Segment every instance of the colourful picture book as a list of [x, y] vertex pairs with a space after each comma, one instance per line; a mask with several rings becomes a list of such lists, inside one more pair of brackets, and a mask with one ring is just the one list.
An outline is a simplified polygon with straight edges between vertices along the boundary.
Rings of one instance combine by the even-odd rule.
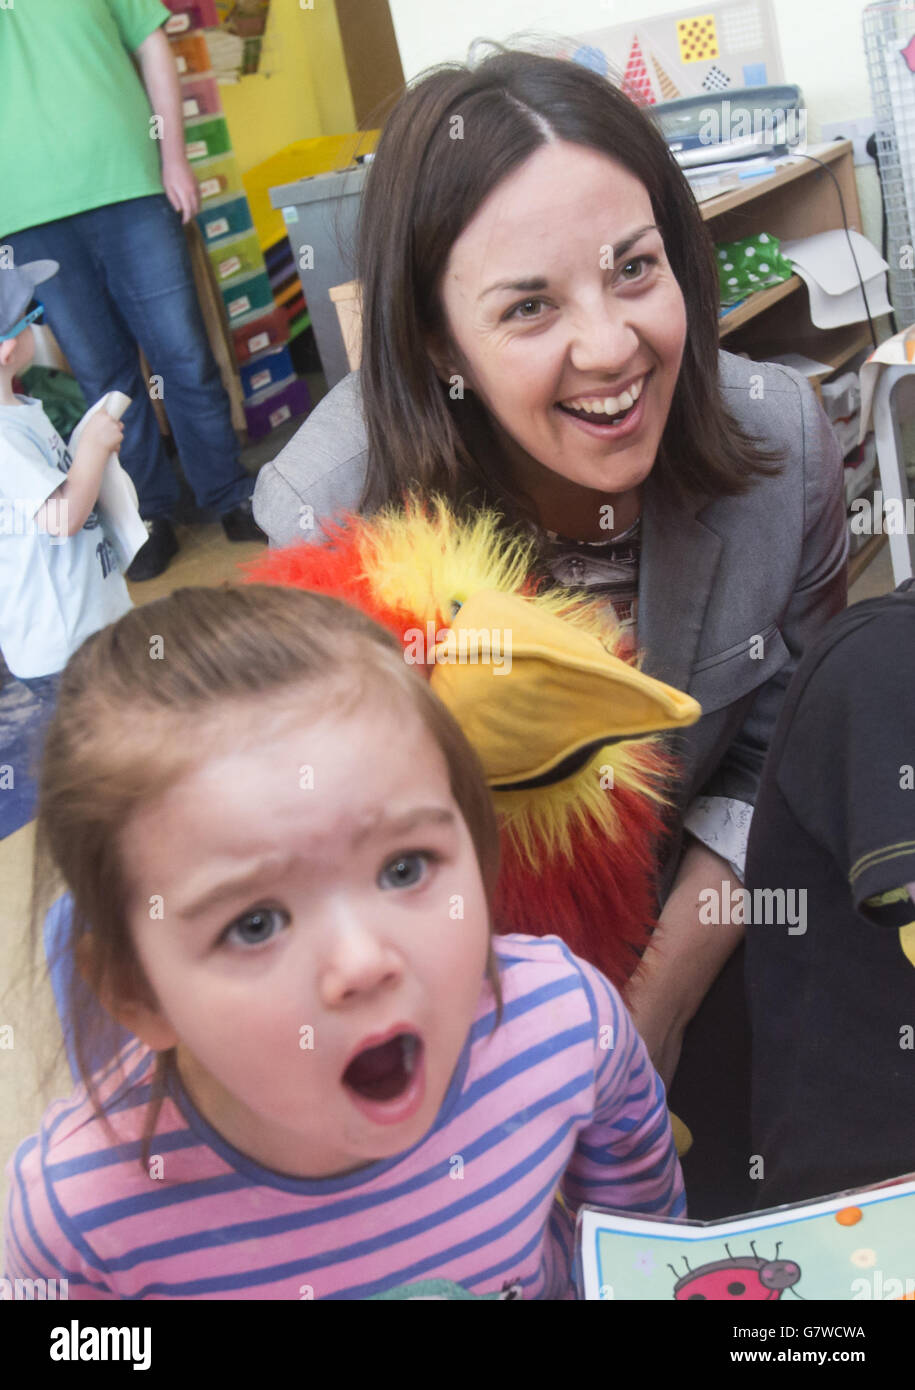
[[915, 1300], [915, 1174], [891, 1182], [806, 1203], [795, 1204], [714, 1222], [676, 1222], [583, 1206], [578, 1213], [576, 1246], [579, 1295], [585, 1299], [624, 1300], [772, 1301], [779, 1300]]

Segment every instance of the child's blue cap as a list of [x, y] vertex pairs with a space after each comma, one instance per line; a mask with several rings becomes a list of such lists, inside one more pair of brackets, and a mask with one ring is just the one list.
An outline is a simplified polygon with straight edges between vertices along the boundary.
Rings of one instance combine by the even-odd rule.
[[39, 260], [15, 267], [0, 266], [0, 340], [15, 337], [27, 327], [30, 320], [26, 310], [33, 299], [36, 286], [53, 277], [59, 271], [59, 264], [52, 260]]

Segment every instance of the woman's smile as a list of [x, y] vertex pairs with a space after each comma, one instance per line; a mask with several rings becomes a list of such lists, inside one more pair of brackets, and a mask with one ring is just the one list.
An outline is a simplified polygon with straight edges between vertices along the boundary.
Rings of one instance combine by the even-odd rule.
[[[670, 267], [647, 190], [634, 175], [611, 158], [588, 147], [557, 141], [541, 147], [489, 195], [452, 247], [441, 289], [452, 349], [436, 361], [440, 371], [459, 372], [484, 404], [504, 449], [514, 483], [531, 498], [549, 525], [546, 503], [554, 489], [545, 472], [596, 493], [594, 512], [609, 498], [628, 505], [654, 465], [680, 369], [686, 336], [686, 312], [682, 293]], [[537, 291], [519, 300], [517, 291], [528, 286]]]
[[556, 408], [569, 418], [570, 423], [587, 434], [605, 441], [627, 439], [641, 428], [650, 404], [646, 407], [645, 389], [651, 373], [639, 377], [617, 395], [586, 397], [576, 397], [571, 401], [558, 403]]

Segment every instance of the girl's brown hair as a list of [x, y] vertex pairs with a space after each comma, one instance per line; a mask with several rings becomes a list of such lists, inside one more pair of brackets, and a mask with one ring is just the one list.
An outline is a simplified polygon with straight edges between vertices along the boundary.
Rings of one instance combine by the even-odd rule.
[[[494, 809], [479, 761], [455, 720], [418, 673], [407, 666], [398, 640], [359, 611], [331, 597], [285, 588], [253, 585], [236, 588], [187, 588], [131, 611], [87, 640], [71, 658], [62, 675], [57, 708], [46, 738], [40, 774], [31, 931], [33, 959], [38, 950], [44, 913], [61, 880], [72, 896], [72, 925], [63, 948], [70, 981], [67, 1010], [76, 1064], [97, 1113], [105, 1119], [90, 1064], [111, 1027], [97, 1009], [86, 1016], [84, 983], [74, 963], [78, 957], [92, 994], [155, 1004], [132, 941], [126, 916], [127, 876], [121, 833], [132, 815], [225, 744], [227, 713], [248, 713], [255, 732], [285, 695], [302, 702], [303, 720], [316, 708], [348, 710], [368, 699], [414, 709], [445, 758], [453, 795], [470, 832], [489, 901], [498, 871], [499, 839]], [[145, 1125], [144, 1162], [174, 1056], [158, 1053], [150, 1108]], [[501, 1017], [501, 991], [491, 944], [487, 972], [497, 1000], [496, 1023]]]
[[444, 64], [427, 71], [404, 93], [384, 126], [364, 187], [358, 232], [357, 267], [362, 286], [363, 332], [360, 379], [368, 442], [368, 472], [361, 506], [368, 511], [401, 497], [410, 485], [440, 492], [459, 508], [489, 501], [512, 523], [533, 519], [528, 500], [514, 492], [484, 406], [470, 389], [457, 401], [437, 375], [425, 344], [449, 340], [439, 290], [452, 246], [494, 188], [552, 138], [590, 148], [619, 162], [646, 187], [670, 265], [685, 298], [688, 328], [683, 361], [654, 468], [660, 484], [680, 496], [724, 496], [743, 492], [759, 477], [777, 472], [778, 454], [763, 449], [728, 412], [718, 388], [718, 278], [712, 242], [687, 181], [654, 122], [607, 79], [569, 60], [497, 48], [478, 65]]

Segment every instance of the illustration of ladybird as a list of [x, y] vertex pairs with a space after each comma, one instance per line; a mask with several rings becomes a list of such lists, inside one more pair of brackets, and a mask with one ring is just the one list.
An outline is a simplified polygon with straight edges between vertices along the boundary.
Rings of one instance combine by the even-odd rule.
[[795, 1297], [801, 1297], [792, 1288], [801, 1278], [801, 1268], [795, 1261], [778, 1259], [780, 1243], [776, 1244], [775, 1257], [771, 1260], [758, 1256], [755, 1245], [751, 1240], [752, 1255], [732, 1256], [728, 1244], [724, 1244], [729, 1258], [705, 1264], [691, 1271], [684, 1256], [687, 1273], [680, 1276], [674, 1266], [668, 1265], [677, 1279], [673, 1294], [674, 1300], [754, 1301], [771, 1301], [779, 1299], [786, 1289], [792, 1289]]

